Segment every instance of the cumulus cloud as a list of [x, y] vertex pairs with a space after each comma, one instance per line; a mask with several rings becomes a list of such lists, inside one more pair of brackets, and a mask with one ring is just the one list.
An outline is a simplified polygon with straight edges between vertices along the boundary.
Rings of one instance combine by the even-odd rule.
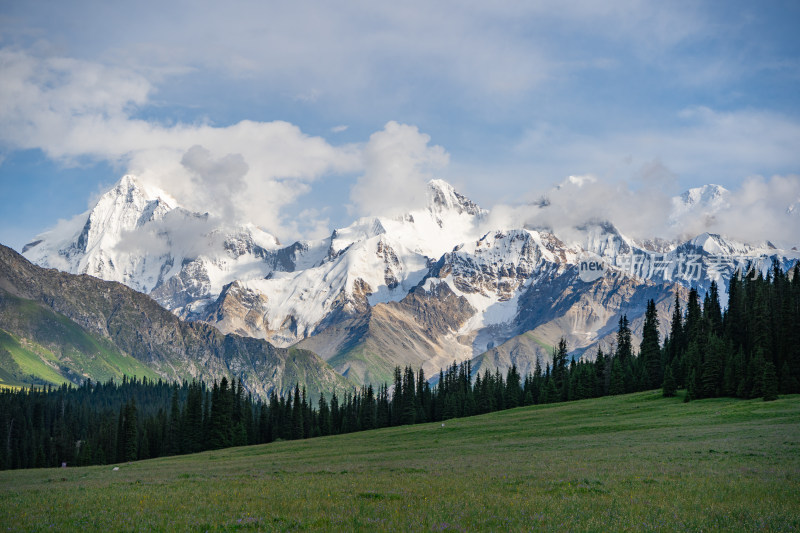
[[612, 222], [623, 234], [636, 239], [662, 238], [669, 240], [683, 240], [692, 238], [704, 232], [715, 233], [739, 241], [760, 246], [769, 241], [781, 248], [788, 249], [800, 245], [800, 175], [774, 176], [768, 180], [758, 176], [747, 178], [738, 189], [722, 192], [722, 196], [716, 201], [694, 205], [691, 209], [676, 211], [673, 197], [667, 192], [671, 187], [665, 187], [674, 180], [669, 172], [656, 162], [643, 168], [639, 181], [610, 183], [591, 175], [571, 176], [541, 196], [537, 201], [520, 205], [498, 205], [492, 208], [486, 227], [509, 229], [523, 226], [551, 231], [560, 237], [572, 242], [580, 242], [584, 236], [581, 230], [585, 225]]
[[390, 121], [382, 130], [371, 135], [363, 150], [364, 173], [352, 189], [351, 196], [354, 211], [361, 215], [374, 215], [393, 216], [405, 213], [414, 208], [423, 207], [426, 203], [427, 183], [433, 176], [433, 172], [446, 166], [450, 157], [440, 145], [429, 146], [430, 136], [419, 132], [417, 127]]
[[671, 208], [669, 196], [659, 187], [646, 182], [639, 183], [640, 187], [636, 189], [626, 182], [611, 183], [603, 181], [592, 175], [571, 176], [545, 194], [535, 203], [522, 206], [499, 206], [492, 210], [491, 223], [501, 226], [524, 226], [553, 231], [562, 238], [569, 240], [581, 239], [580, 228], [588, 224], [611, 222], [632, 237], [652, 237], [662, 232]]
[[696, 183], [739, 183], [744, 176], [762, 174], [769, 168], [771, 173], [792, 173], [798, 164], [797, 147], [800, 142], [800, 123], [790, 117], [769, 111], [748, 109], [731, 111], [720, 111], [705, 107], [690, 107], [674, 113], [668, 123], [658, 128], [631, 127], [621, 131], [611, 131], [604, 135], [588, 135], [546, 123], [533, 124], [520, 138], [514, 149], [514, 154], [541, 175], [560, 176], [570, 167], [576, 173], [593, 173], [606, 180], [635, 182], [641, 179], [642, 169], [656, 160], [662, 164], [668, 173]]
[[[574, 49], [581, 46], [583, 53], [603, 59], [602, 52], [586, 46], [586, 39], [619, 40], [626, 49], [643, 54], [651, 61], [660, 53], [694, 37], [708, 39], [716, 12], [692, 5], [655, 4], [633, 0], [609, 2], [504, 1], [494, 2], [429, 2], [414, 0], [402, 3], [358, 2], [331, 3], [319, 0], [297, 3], [214, 2], [202, 0], [193, 3], [193, 9], [146, 0], [131, 6], [121, 5], [100, 10], [93, 2], [79, 1], [49, 4], [47, 17], [42, 20], [41, 9], [18, 9], [19, 26], [31, 25], [89, 56], [101, 50], [118, 62], [179, 70], [192, 66], [216, 71], [241, 79], [257, 78], [273, 86], [280, 79], [281, 91], [308, 96], [310, 87], [341, 96], [350, 94], [353, 105], [362, 106], [364, 93], [375, 83], [384, 88], [415, 77], [445, 83], [474, 95], [522, 94], [558, 74], [583, 68], [583, 62], [574, 61]], [[383, 68], [387, 57], [392, 57], [392, 68]], [[553, 43], [552, 31], [565, 37]], [[136, 31], [119, 31], [122, 26]], [[80, 31], [80, 40], [71, 34]]]
[[181, 210], [174, 210], [166, 213], [163, 219], [151, 222], [137, 228], [123, 232], [119, 241], [115, 246], [115, 251], [129, 254], [133, 256], [157, 256], [169, 253], [189, 258], [193, 258], [213, 250], [219, 250], [221, 244], [222, 236], [214, 231], [222, 227], [224, 231], [231, 228], [226, 228], [224, 220], [210, 215], [206, 216], [196, 216]]
[[265, 122], [244, 121], [220, 128], [208, 123], [166, 125], [136, 118], [136, 112], [148, 103], [152, 88], [145, 78], [133, 72], [88, 62], [55, 57], [38, 57], [24, 52], [2, 49], [0, 55], [3, 74], [0, 82], [0, 142], [13, 149], [39, 148], [54, 159], [67, 162], [87, 157], [112, 163], [171, 194], [185, 207], [202, 211], [215, 210], [229, 222], [250, 221], [284, 238], [291, 225], [281, 210], [309, 191], [312, 182], [327, 174], [358, 171], [362, 165], [358, 146], [333, 146], [322, 138], [306, 135], [295, 125], [283, 121]]
[[774, 176], [769, 179], [757, 176], [746, 179], [738, 190], [732, 191], [724, 207], [703, 220], [707, 225], [707, 231], [725, 234], [746, 241], [760, 243], [769, 240], [780, 247], [789, 248], [796, 246], [800, 247], [800, 174], [799, 175]]
[[210, 211], [219, 215], [228, 220], [235, 220], [237, 208], [232, 199], [240, 195], [246, 186], [244, 178], [249, 169], [241, 154], [230, 154], [218, 159], [213, 159], [210, 151], [196, 144], [184, 154], [180, 164], [192, 174], [196, 196]]

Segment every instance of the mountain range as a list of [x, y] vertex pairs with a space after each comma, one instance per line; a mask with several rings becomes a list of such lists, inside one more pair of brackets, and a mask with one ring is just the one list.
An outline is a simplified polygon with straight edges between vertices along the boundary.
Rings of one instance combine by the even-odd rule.
[[76, 275], [36, 266], [11, 249], [0, 245], [0, 380], [9, 385], [80, 382], [88, 378], [95, 380], [120, 379], [125, 375], [170, 381], [200, 379], [209, 382], [226, 377], [239, 378], [253, 395], [265, 397], [274, 390], [281, 394], [288, 394], [297, 383], [303, 383], [312, 396], [338, 388], [346, 388], [352, 385], [312, 352], [296, 348], [278, 348], [263, 340], [222, 333], [206, 323], [183, 321], [159, 305], [151, 298], [117, 282], [108, 282], [89, 275]]
[[[531, 371], [537, 359], [545, 366], [559, 338], [565, 337], [574, 356], [592, 357], [597, 347], [611, 347], [620, 316], [628, 315], [635, 337], [640, 334], [647, 301], [655, 300], [664, 337], [676, 296], [684, 301], [691, 286], [703, 291], [716, 280], [724, 298], [727, 281], [736, 268], [769, 269], [775, 261], [787, 270], [800, 256], [796, 250], [779, 250], [767, 242], [756, 246], [705, 233], [685, 241], [637, 240], [626, 237], [609, 221], [589, 221], [564, 239], [549, 228], [493, 228], [491, 214], [441, 180], [429, 181], [427, 206], [399, 217], [364, 217], [320, 240], [282, 245], [277, 238], [251, 224], [233, 225], [213, 215], [185, 210], [168, 194], [126, 175], [85, 213], [37, 237], [21, 251], [27, 259], [41, 266], [123, 284], [154, 299], [166, 314], [159, 315], [174, 328], [243, 343], [263, 342], [260, 349], [277, 354], [301, 353], [313, 360], [318, 383], [339, 384], [338, 377], [353, 385], [390, 381], [395, 365], [422, 368], [429, 377], [454, 361], [471, 360], [474, 370], [505, 370], [514, 363], [522, 373]], [[711, 214], [726, 203], [727, 190], [710, 184], [672, 199], [673, 221], [698, 209]], [[174, 355], [160, 355], [147, 363], [160, 376], [171, 377], [168, 363]], [[179, 368], [190, 369], [194, 355], [178, 349]], [[134, 354], [133, 343], [119, 346], [122, 353]], [[279, 386], [275, 377], [257, 392]], [[208, 376], [233, 367], [220, 364]], [[88, 328], [106, 338], [109, 331]], [[203, 375], [197, 368], [182, 374]]]

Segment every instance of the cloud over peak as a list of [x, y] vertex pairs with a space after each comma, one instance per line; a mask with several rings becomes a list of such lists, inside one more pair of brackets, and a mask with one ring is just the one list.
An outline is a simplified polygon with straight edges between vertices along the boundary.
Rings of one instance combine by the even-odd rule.
[[426, 205], [427, 197], [427, 183], [437, 170], [444, 168], [449, 163], [449, 155], [440, 145], [429, 146], [430, 136], [419, 132], [417, 127], [390, 121], [385, 126], [383, 130], [372, 134], [363, 149], [363, 160], [364, 172], [350, 191], [354, 211], [361, 215], [374, 215], [395, 216]]

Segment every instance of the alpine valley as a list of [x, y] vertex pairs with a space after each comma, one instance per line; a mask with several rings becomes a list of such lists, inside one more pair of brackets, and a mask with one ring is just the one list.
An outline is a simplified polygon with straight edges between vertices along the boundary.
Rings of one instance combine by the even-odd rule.
[[[0, 254], [0, 327], [10, 354], [28, 351], [30, 365], [39, 365], [70, 381], [129, 373], [169, 379], [239, 377], [254, 394], [262, 396], [273, 390], [285, 392], [300, 381], [316, 392], [363, 384], [391, 382], [395, 366], [421, 368], [429, 378], [454, 361], [471, 361], [473, 371], [506, 371], [513, 363], [523, 375], [551, 362], [553, 347], [564, 336], [573, 356], [593, 357], [597, 349], [612, 346], [620, 317], [628, 316], [637, 347], [648, 300], [654, 300], [660, 317], [661, 339], [666, 334], [676, 298], [685, 301], [692, 286], [703, 294], [715, 280], [725, 302], [727, 281], [736, 269], [789, 269], [800, 256], [797, 250], [781, 250], [769, 243], [747, 244], [706, 233], [685, 241], [635, 240], [622, 235], [611, 221], [587, 222], [566, 237], [544, 227], [493, 228], [491, 214], [441, 180], [429, 181], [427, 206], [399, 217], [364, 217], [320, 240], [283, 245], [274, 236], [251, 224], [233, 226], [210, 214], [187, 211], [167, 194], [126, 175], [86, 213], [37, 237], [22, 250], [23, 258], [5, 247]], [[723, 187], [708, 185], [673, 198], [673, 218], [696, 210], [712, 213], [725, 204], [728, 193]], [[41, 326], [41, 321], [63, 325], [63, 335]]]

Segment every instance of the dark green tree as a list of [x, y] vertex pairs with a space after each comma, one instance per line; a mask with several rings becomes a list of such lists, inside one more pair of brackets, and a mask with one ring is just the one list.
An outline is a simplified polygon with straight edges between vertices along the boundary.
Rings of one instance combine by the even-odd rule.
[[671, 366], [667, 366], [664, 375], [664, 379], [662, 387], [662, 393], [664, 397], [674, 397], [676, 394], [677, 386], [674, 377], [672, 373]]
[[659, 324], [656, 306], [654, 300], [650, 299], [648, 303], [643, 327], [642, 340], [640, 347], [640, 360], [646, 370], [647, 388], [658, 388], [663, 382], [663, 375], [661, 359], [661, 352], [658, 329]]
[[773, 401], [778, 399], [778, 379], [774, 364], [770, 360], [764, 364], [763, 381], [763, 401]]

